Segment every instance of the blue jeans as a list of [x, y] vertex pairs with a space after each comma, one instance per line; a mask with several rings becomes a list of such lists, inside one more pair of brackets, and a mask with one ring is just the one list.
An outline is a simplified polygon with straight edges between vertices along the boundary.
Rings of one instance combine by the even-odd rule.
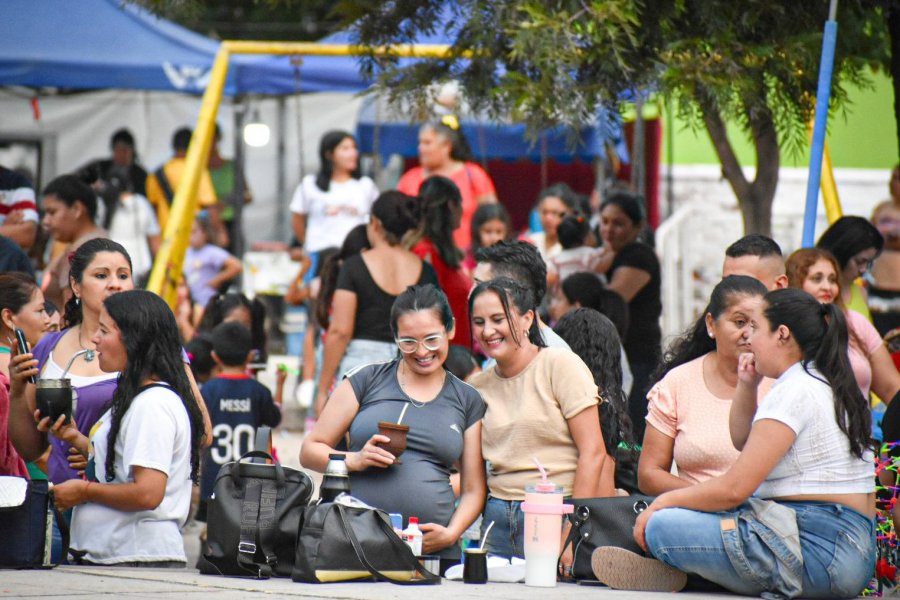
[[[651, 554], [663, 562], [686, 573], [695, 574], [721, 585], [734, 593], [756, 596], [779, 588], [775, 556], [783, 551], [777, 539], [760, 523], [737, 517], [740, 509], [731, 511], [707, 513], [677, 508], [660, 510], [652, 515], [646, 528], [646, 540]], [[803, 559], [802, 574], [802, 598], [849, 598], [857, 596], [873, 576], [876, 555], [874, 520], [842, 505], [810, 502], [782, 502], [795, 511]], [[722, 530], [722, 519], [734, 519], [737, 526], [733, 539]], [[736, 570], [727, 553], [734, 553], [736, 543], [744, 563]]]
[[495, 522], [484, 546], [488, 554], [501, 556], [508, 559], [514, 556], [519, 557], [524, 557], [524, 514], [520, 507], [521, 501], [508, 501], [488, 496], [483, 513], [481, 535], [483, 540], [485, 532], [490, 523]]

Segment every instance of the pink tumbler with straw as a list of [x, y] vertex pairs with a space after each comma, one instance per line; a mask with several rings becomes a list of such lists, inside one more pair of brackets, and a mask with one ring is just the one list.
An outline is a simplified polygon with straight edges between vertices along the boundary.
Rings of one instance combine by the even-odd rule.
[[561, 544], [562, 515], [573, 511], [573, 505], [563, 504], [563, 488], [548, 482], [545, 470], [538, 463], [542, 476], [541, 484], [526, 487], [525, 500], [520, 507], [525, 514], [524, 545], [526, 568], [525, 584], [529, 586], [542, 587], [555, 587], [557, 582], [557, 565]]

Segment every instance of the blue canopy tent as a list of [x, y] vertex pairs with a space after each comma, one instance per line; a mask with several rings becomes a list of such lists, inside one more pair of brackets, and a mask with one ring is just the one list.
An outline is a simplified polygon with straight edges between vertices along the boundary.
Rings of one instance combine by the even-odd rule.
[[[0, 85], [86, 89], [118, 88], [203, 93], [219, 45], [217, 42], [154, 15], [141, 7], [112, 0], [3, 0], [0, 24]], [[232, 56], [225, 95], [236, 95], [250, 93], [274, 95], [295, 94], [299, 92], [339, 91], [358, 92], [369, 86], [360, 77], [355, 58], [317, 56], [303, 57], [298, 83], [290, 57], [246, 56]]]
[[[608, 140], [619, 140], [621, 133], [619, 123], [603, 112], [593, 125], [581, 129], [574, 134], [562, 127], [543, 130], [534, 143], [527, 140], [525, 123], [497, 122], [484, 117], [470, 115], [460, 118], [460, 128], [469, 142], [476, 161], [493, 159], [539, 161], [549, 159], [567, 162], [577, 159], [589, 162], [595, 158], [605, 157], [606, 152], [604, 145]], [[377, 152], [384, 158], [394, 154], [407, 158], [417, 157], [418, 129], [421, 123], [412, 123], [403, 116], [390, 112], [383, 106], [376, 108], [378, 101], [372, 96], [364, 101], [360, 111], [356, 129], [360, 151], [371, 153]], [[617, 151], [627, 157], [627, 152], [622, 145]]]

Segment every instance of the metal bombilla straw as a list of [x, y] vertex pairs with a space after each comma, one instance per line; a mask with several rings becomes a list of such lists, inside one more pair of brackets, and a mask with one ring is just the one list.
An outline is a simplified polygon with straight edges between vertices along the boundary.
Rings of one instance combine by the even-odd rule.
[[74, 362], [79, 356], [84, 355], [93, 351], [88, 349], [83, 349], [74, 353], [67, 365], [65, 369], [59, 379], [66, 379], [66, 376]]

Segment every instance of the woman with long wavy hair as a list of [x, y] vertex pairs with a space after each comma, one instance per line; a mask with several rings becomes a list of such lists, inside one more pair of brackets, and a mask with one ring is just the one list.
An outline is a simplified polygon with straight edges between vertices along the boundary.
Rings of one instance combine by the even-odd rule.
[[150, 292], [135, 290], [109, 296], [103, 303], [97, 332], [93, 338], [101, 368], [107, 372], [120, 372], [111, 405], [85, 437], [72, 423], [64, 424], [62, 418], [52, 425], [47, 416], [39, 422], [38, 428], [66, 441], [88, 459], [85, 480], [70, 480], [54, 487], [55, 503], [63, 511], [73, 506], [71, 552], [78, 563], [154, 567], [183, 567], [186, 561], [180, 528], [186, 523], [190, 506], [192, 482], [198, 482], [200, 448], [204, 430], [202, 413], [195, 399], [182, 360], [179, 331], [172, 311], [162, 299]]
[[419, 228], [407, 242], [407, 246], [418, 256], [434, 268], [439, 286], [447, 296], [456, 322], [456, 335], [451, 343], [471, 347], [471, 342], [467, 302], [473, 281], [464, 271], [461, 264], [464, 254], [454, 243], [453, 233], [459, 226], [462, 213], [462, 198], [458, 188], [450, 179], [440, 176], [431, 176], [422, 183], [419, 193], [421, 216]]

